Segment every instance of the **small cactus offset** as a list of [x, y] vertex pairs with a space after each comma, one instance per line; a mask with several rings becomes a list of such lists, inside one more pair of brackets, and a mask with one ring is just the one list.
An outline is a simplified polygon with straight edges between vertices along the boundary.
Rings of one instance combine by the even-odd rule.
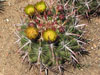
[[30, 4], [25, 7], [25, 10], [24, 10], [27, 16], [25, 21], [22, 21], [20, 25], [15, 25], [16, 28], [17, 26], [17, 30], [15, 33], [18, 37], [19, 38], [16, 42], [16, 43], [20, 42], [21, 47], [18, 51], [19, 53], [23, 53], [22, 54], [23, 61], [27, 61], [32, 64], [34, 64], [40, 66], [40, 74], [42, 70], [45, 70], [47, 74], [47, 70], [55, 71], [55, 70], [61, 74], [63, 72], [66, 62], [75, 66], [77, 66], [79, 63], [78, 56], [81, 55], [86, 54], [88, 53], [84, 47], [85, 43], [86, 45], [87, 40], [84, 40], [83, 33], [84, 35], [84, 31], [82, 29], [85, 25], [86, 24], [81, 24], [79, 23], [80, 19], [80, 16], [88, 15], [91, 11], [95, 11], [95, 9], [99, 7], [99, 1], [97, 0], [45, 0], [47, 1], [40, 0], [42, 1], [38, 2], [34, 5], [30, 5]]

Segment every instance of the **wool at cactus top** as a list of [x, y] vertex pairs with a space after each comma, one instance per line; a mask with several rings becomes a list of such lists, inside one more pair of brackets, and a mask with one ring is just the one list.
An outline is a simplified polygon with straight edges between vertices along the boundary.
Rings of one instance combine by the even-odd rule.
[[[80, 16], [86, 15], [87, 16], [89, 15], [90, 11], [92, 11], [96, 9], [92, 8], [93, 6], [98, 7], [98, 2], [93, 0], [88, 2], [84, 1], [68, 0], [69, 1], [63, 0], [52, 1], [50, 7], [50, 2], [44, 1], [43, 0], [41, 4], [41, 1], [37, 3], [32, 5], [32, 7], [28, 7], [27, 9], [27, 6], [24, 8], [28, 10], [25, 12], [27, 16], [25, 21], [23, 22], [25, 23], [20, 26], [20, 30], [16, 33], [19, 38], [17, 41], [18, 43], [20, 40], [21, 44], [21, 47], [18, 52], [24, 52], [23, 55], [23, 60], [27, 61], [30, 63], [40, 66], [40, 70], [43, 69], [47, 70], [48, 69], [52, 70], [51, 69], [56, 66], [60, 73], [61, 72], [62, 72], [63, 65], [67, 62], [75, 66], [79, 65], [78, 56], [81, 55], [89, 53], [85, 50], [84, 45], [86, 44], [87, 40], [84, 39], [83, 35], [84, 33], [82, 29], [85, 25], [86, 24], [79, 24], [80, 18]], [[40, 10], [40, 6], [42, 7]], [[27, 14], [27, 11], [28, 11], [29, 13]], [[31, 11], [33, 13], [30, 13]], [[41, 68], [42, 67], [44, 68]]]

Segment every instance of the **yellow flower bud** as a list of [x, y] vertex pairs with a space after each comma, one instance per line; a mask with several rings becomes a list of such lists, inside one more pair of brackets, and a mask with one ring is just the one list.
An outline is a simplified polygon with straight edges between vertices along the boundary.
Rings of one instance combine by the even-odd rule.
[[36, 3], [35, 8], [36, 8], [38, 12], [44, 12], [46, 8], [46, 5], [44, 1], [39, 1], [41, 2]]
[[57, 37], [57, 33], [53, 30], [51, 29], [49, 29], [43, 32], [43, 38], [45, 41], [49, 41], [54, 42], [55, 41]]
[[25, 30], [26, 36], [30, 39], [36, 39], [38, 35], [39, 34], [37, 29], [34, 27], [29, 27]]
[[32, 5], [27, 5], [24, 10], [27, 15], [32, 16], [34, 14], [35, 10], [34, 6]]

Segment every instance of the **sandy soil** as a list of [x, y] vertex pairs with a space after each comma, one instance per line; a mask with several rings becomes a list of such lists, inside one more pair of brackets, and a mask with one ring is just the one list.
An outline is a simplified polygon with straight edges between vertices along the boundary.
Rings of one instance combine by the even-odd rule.
[[[19, 55], [15, 52], [17, 51], [19, 47], [15, 44], [13, 43], [15, 42], [17, 38], [14, 33], [15, 29], [14, 29], [13, 25], [16, 24], [20, 23], [20, 15], [23, 15], [21, 11], [23, 7], [29, 3], [29, 0], [8, 0], [8, 2], [6, 2], [6, 6], [7, 5], [5, 9], [4, 14], [0, 15], [0, 75], [39, 75], [35, 69], [34, 68], [29, 71], [28, 68], [28, 64], [27, 66], [24, 62], [24, 64], [22, 64], [22, 60]], [[87, 46], [87, 50], [90, 52], [89, 56], [84, 56], [86, 57], [82, 58], [81, 63], [84, 64], [84, 67], [79, 70], [80, 69], [69, 68], [65, 73], [65, 75], [99, 75], [100, 73], [100, 18], [95, 18], [91, 20], [91, 23], [88, 23], [85, 19], [83, 22], [87, 24], [86, 31], [87, 31], [86, 35], [86, 39], [87, 37], [91, 41], [88, 47]], [[36, 0], [32, 0], [34, 1]]]

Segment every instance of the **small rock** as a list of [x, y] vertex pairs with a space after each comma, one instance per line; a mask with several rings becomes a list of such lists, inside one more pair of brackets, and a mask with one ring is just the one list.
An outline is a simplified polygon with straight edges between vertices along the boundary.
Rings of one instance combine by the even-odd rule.
[[9, 19], [5, 19], [4, 21], [9, 22], [10, 20]]
[[94, 49], [92, 46], [91, 49]]
[[98, 25], [98, 23], [95, 24]]
[[11, 6], [11, 4], [12, 3], [8, 2], [8, 6]]
[[97, 47], [96, 44], [93, 44], [93, 47], [96, 48]]
[[79, 69], [82, 71], [83, 71], [83, 69]]

